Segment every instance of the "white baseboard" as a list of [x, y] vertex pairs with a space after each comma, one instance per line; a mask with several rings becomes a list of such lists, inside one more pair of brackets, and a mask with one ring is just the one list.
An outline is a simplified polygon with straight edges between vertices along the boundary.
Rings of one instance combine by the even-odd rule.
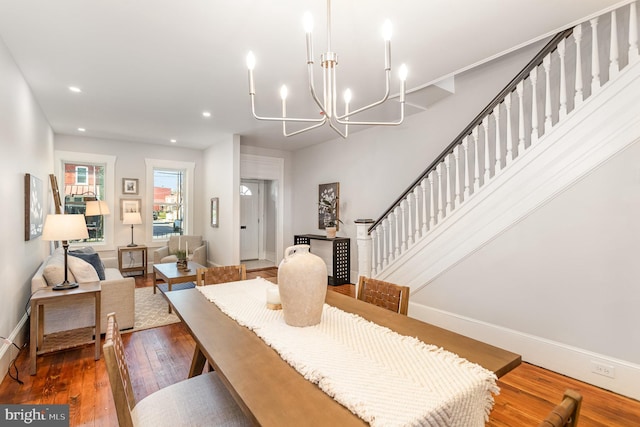
[[[419, 304], [410, 303], [409, 310], [409, 316], [521, 355], [524, 361], [598, 387], [635, 399], [640, 401], [640, 365], [621, 360], [539, 337], [498, 326]], [[614, 378], [601, 375], [592, 372], [593, 362], [613, 368]]]
[[[7, 338], [21, 348], [22, 348], [25, 342], [27, 334], [28, 321], [29, 316], [25, 313], [18, 324]], [[11, 362], [18, 354], [18, 350], [15, 346], [3, 343], [0, 347], [0, 371], [5, 375], [8, 371], [9, 366]], [[21, 375], [29, 375], [29, 372], [20, 372]]]

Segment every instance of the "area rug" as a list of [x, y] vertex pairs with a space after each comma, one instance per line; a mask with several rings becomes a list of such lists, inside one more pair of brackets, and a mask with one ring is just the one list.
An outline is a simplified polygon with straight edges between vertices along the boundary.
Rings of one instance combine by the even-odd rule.
[[176, 314], [168, 312], [168, 302], [159, 290], [154, 295], [152, 287], [135, 288], [135, 325], [131, 332], [152, 328], [179, 322], [181, 321]]

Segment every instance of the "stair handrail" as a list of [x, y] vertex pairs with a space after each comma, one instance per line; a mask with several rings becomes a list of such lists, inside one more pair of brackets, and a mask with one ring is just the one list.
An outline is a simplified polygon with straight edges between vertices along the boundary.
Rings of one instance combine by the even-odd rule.
[[532, 59], [489, 103], [453, 140], [442, 152], [423, 172], [390, 206], [368, 229], [369, 234], [374, 229], [411, 193], [436, 167], [440, 163], [459, 145], [464, 137], [472, 133], [473, 129], [479, 125], [485, 117], [491, 113], [497, 105], [504, 101], [507, 95], [515, 90], [519, 82], [526, 79], [530, 74], [532, 70], [542, 64], [543, 59], [550, 53], [554, 51], [560, 42], [570, 36], [573, 32], [573, 27], [556, 34]]

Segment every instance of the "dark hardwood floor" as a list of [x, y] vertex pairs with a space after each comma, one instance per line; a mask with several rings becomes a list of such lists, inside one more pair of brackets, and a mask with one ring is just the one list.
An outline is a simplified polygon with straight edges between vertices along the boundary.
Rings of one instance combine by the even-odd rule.
[[[89, 345], [80, 348], [39, 356], [37, 376], [29, 376], [28, 347], [21, 351], [16, 362], [22, 386], [7, 375], [0, 385], [0, 403], [26, 403], [39, 404], [50, 403], [70, 405], [70, 426], [117, 426], [117, 420], [104, 360], [93, 361], [93, 346]], [[524, 363], [499, 380], [500, 394], [495, 397], [495, 405], [486, 426], [536, 426], [561, 399], [565, 388], [572, 388], [583, 394], [583, 401], [579, 426], [640, 426], [640, 402], [589, 385], [529, 364]], [[185, 327], [179, 323], [158, 328], [123, 334], [132, 383], [138, 400], [162, 388], [186, 378], [195, 344]], [[329, 287], [334, 291], [354, 296], [354, 285]], [[275, 277], [276, 273], [274, 269], [249, 272], [247, 276]], [[150, 276], [146, 279], [136, 278], [136, 284], [141, 287], [151, 285]]]

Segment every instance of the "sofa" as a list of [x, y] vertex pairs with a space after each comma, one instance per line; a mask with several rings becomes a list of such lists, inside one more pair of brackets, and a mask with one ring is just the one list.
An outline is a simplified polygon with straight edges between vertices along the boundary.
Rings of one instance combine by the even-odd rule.
[[[131, 277], [124, 278], [118, 268], [117, 258], [109, 258], [101, 259], [97, 253], [91, 248], [69, 249], [68, 262], [68, 280], [73, 282], [84, 283], [95, 281], [101, 281], [101, 316], [100, 323], [101, 331], [106, 331], [108, 313], [116, 312], [120, 329], [129, 329], [134, 327], [135, 319], [135, 279]], [[82, 300], [67, 302], [63, 298], [58, 301], [49, 303], [45, 306], [45, 334], [85, 327], [94, 325], [95, 313], [93, 299]], [[62, 248], [58, 248], [48, 257], [42, 263], [31, 280], [31, 292], [63, 282], [64, 276], [64, 252]]]
[[179, 236], [170, 236], [166, 246], [158, 248], [154, 252], [154, 264], [168, 263], [177, 261], [177, 258], [175, 254], [178, 249], [183, 250], [188, 249], [187, 259], [207, 267], [207, 248], [206, 241], [203, 241], [201, 236], [197, 235], [181, 235]]

